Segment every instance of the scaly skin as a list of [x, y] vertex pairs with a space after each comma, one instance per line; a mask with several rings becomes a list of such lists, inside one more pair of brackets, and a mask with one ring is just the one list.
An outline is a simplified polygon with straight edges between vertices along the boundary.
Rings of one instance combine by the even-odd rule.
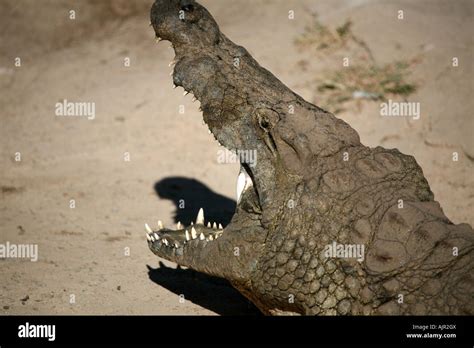
[[[453, 225], [444, 215], [414, 157], [379, 147], [372, 149], [361, 144], [357, 133], [349, 125], [327, 112], [305, 101], [257, 63], [244, 48], [236, 45], [224, 36], [207, 10], [193, 0], [157, 0], [151, 10], [151, 22], [158, 38], [171, 41], [176, 55], [173, 81], [200, 100], [204, 120], [218, 141], [230, 150], [257, 150], [257, 165], [252, 167], [243, 163], [243, 168], [254, 182], [242, 194], [231, 222], [224, 230], [204, 227], [201, 215], [195, 225], [171, 230], [162, 228], [148, 236], [150, 249], [158, 256], [202, 272], [227, 279], [265, 314], [345, 315], [404, 314], [474, 314], [474, 281], [472, 273], [474, 262], [474, 232], [468, 224]], [[324, 248], [334, 241], [341, 244], [356, 244], [365, 246], [365, 256], [362, 262], [349, 258], [326, 257]], [[202, 237], [186, 241], [186, 231]]]

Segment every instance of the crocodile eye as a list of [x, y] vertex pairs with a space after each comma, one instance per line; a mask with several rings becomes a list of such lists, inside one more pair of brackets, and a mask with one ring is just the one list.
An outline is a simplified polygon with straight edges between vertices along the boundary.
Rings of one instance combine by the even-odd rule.
[[183, 5], [181, 8], [182, 10], [186, 12], [190, 12], [194, 10], [194, 6], [191, 4], [186, 4], [188, 5]]
[[269, 131], [269, 130], [271, 126], [270, 122], [265, 114], [258, 112], [257, 113], [257, 124], [265, 131]]

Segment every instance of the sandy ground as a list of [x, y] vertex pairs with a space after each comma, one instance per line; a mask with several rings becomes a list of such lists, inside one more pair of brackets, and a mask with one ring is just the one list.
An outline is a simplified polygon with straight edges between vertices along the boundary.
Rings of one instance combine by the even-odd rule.
[[[0, 314], [257, 314], [255, 308], [223, 281], [210, 278], [159, 260], [148, 250], [143, 229], [144, 222], [155, 225], [159, 218], [168, 226], [178, 218], [189, 222], [202, 204], [216, 221], [226, 222], [232, 210], [238, 164], [217, 164], [218, 146], [202, 123], [197, 104], [183, 96], [180, 88], [173, 90], [168, 64], [173, 55], [168, 43], [155, 44], [153, 31], [148, 26], [148, 11], [151, 1], [140, 1], [127, 6], [125, 1], [82, 1], [71, 7], [68, 1], [0, 0], [0, 186], [0, 243], [36, 243], [40, 249], [37, 263], [18, 259], [0, 259]], [[412, 74], [421, 87], [409, 100], [421, 103], [421, 118], [417, 121], [380, 118], [378, 103], [364, 102], [360, 111], [348, 111], [338, 115], [357, 129], [364, 144], [373, 146], [395, 147], [416, 157], [448, 217], [454, 222], [474, 223], [473, 128], [473, 1], [418, 1], [320, 0], [316, 1], [252, 0], [203, 0], [226, 35], [249, 50], [257, 60], [298, 93], [312, 101], [318, 100], [313, 83], [315, 77], [334, 63], [312, 52], [296, 49], [294, 42], [311, 19], [310, 13], [316, 10], [322, 23], [339, 25], [351, 17], [357, 35], [366, 41], [378, 62], [383, 63], [420, 54], [424, 57]], [[62, 99], [95, 102], [97, 115], [94, 120], [55, 116], [55, 104]], [[176, 210], [176, 202], [185, 198], [185, 209]], [[459, 57], [459, 66], [455, 68], [450, 64], [453, 56]], [[400, 8], [406, 13], [403, 22], [396, 18]], [[288, 10], [295, 10], [295, 20], [288, 20]], [[70, 9], [76, 10], [76, 20], [68, 18]], [[453, 151], [459, 152], [459, 161], [452, 162]], [[14, 66], [16, 56], [21, 58], [21, 67]], [[15, 161], [16, 152], [21, 152], [21, 161]], [[123, 66], [126, 58], [130, 58], [130, 67]], [[184, 105], [185, 113], [179, 114], [180, 105]], [[127, 151], [131, 161], [123, 160]], [[69, 208], [73, 198], [76, 208]], [[304, 70], [300, 61], [307, 62]]]

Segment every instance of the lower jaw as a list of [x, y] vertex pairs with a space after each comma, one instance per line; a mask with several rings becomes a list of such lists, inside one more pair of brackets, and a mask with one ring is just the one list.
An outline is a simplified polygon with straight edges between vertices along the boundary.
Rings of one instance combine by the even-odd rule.
[[169, 245], [155, 240], [156, 242], [148, 241], [149, 247], [154, 254], [159, 257], [177, 264], [184, 267], [213, 276], [226, 278], [226, 272], [225, 267], [222, 267], [223, 260], [230, 259], [226, 257], [227, 253], [223, 251], [226, 242], [220, 245], [221, 241], [226, 239], [223, 232], [220, 237], [211, 241], [209, 240], [196, 238], [182, 243], [178, 247]]

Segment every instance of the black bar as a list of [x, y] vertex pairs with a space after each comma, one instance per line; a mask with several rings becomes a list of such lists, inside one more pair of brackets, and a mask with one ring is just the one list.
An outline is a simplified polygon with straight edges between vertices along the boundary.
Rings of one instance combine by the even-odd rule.
[[[472, 347], [474, 340], [474, 317], [423, 316], [417, 317], [260, 317], [154, 316], [0, 316], [0, 344], [1, 348], [17, 345], [96, 344], [162, 345], [166, 343], [201, 344], [249, 343], [260, 344], [286, 344], [292, 346], [299, 344], [358, 344], [407, 344], [432, 346], [442, 344], [451, 347], [461, 345]], [[27, 323], [31, 325], [55, 325], [55, 340], [50, 342], [47, 338], [19, 338], [19, 327]], [[406, 334], [455, 334], [456, 337], [428, 338], [408, 338]], [[443, 328], [439, 326], [448, 325]]]

